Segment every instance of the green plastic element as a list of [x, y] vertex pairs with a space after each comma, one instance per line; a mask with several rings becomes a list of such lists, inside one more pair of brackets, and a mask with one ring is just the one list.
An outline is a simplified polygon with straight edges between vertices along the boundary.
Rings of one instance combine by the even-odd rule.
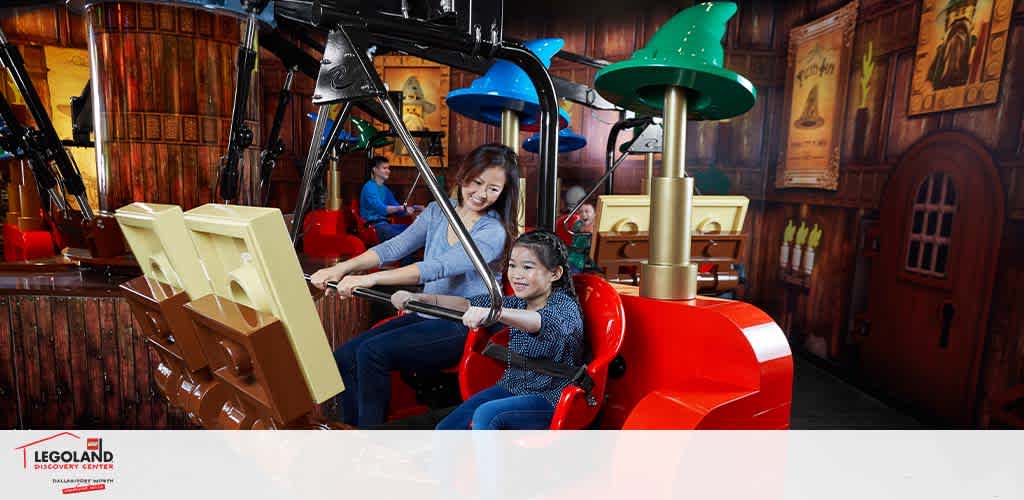
[[593, 86], [607, 100], [639, 114], [662, 114], [665, 86], [677, 86], [688, 90], [688, 118], [692, 120], [719, 120], [741, 115], [752, 107], [756, 99], [756, 90], [748, 79], [723, 67], [724, 51], [720, 42], [726, 32], [726, 23], [737, 11], [736, 5], [729, 2], [705, 2], [686, 9], [676, 15], [658, 30], [645, 47], [635, 52], [630, 59], [610, 65], [598, 71]]
[[583, 225], [581, 221], [577, 220], [573, 225], [573, 231], [572, 244], [568, 249], [568, 263], [573, 270], [577, 272], [596, 269], [596, 265], [589, 257], [590, 249], [592, 242], [592, 234], [583, 232]]
[[784, 241], [787, 245], [793, 242], [797, 229], [794, 225], [792, 219], [787, 221], [787, 225], [784, 231]]
[[800, 227], [797, 229], [796, 236], [796, 243], [798, 246], [802, 246], [806, 243], [809, 231], [809, 229], [804, 221], [801, 221]]
[[862, 57], [862, 73], [860, 79], [861, 97], [860, 108], [867, 108], [868, 104], [868, 97], [870, 89], [870, 81], [875, 67], [873, 59], [873, 43], [869, 39], [865, 52]]
[[356, 117], [349, 118], [355, 129], [358, 141], [352, 151], [365, 150], [370, 147], [378, 148], [392, 144], [392, 141], [378, 135], [379, 133], [377, 129], [367, 121]]
[[819, 245], [822, 234], [822, 230], [818, 226], [816, 223], [813, 228], [810, 232], [808, 242], [808, 248], [815, 249]]
[[705, 195], [724, 195], [729, 194], [731, 187], [731, 182], [727, 175], [715, 165], [711, 165], [709, 168], [703, 171], [695, 171], [693, 174], [695, 184], [700, 194]]

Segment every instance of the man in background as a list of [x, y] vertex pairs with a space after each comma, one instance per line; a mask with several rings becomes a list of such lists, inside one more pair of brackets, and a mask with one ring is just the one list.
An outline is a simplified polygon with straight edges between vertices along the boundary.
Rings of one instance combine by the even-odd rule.
[[391, 224], [387, 218], [391, 215], [414, 215], [415, 211], [413, 207], [406, 206], [399, 203], [392, 192], [385, 184], [390, 175], [390, 165], [388, 159], [382, 156], [375, 156], [370, 161], [370, 178], [361, 189], [359, 208], [360, 215], [368, 224], [376, 229], [378, 237], [381, 242], [388, 240], [399, 234], [409, 226], [405, 224]]

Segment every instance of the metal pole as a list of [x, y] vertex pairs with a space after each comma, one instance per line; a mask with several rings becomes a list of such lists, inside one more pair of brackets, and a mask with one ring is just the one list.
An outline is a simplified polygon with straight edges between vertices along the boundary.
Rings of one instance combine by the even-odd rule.
[[[568, 222], [585, 203], [589, 199], [595, 194], [597, 190], [604, 186], [606, 179], [611, 178], [615, 171], [629, 155], [628, 150], [620, 155], [605, 172], [602, 176], [592, 187], [577, 203], [567, 214], [563, 222], [563, 227], [571, 236], [576, 234], [569, 226]], [[627, 145], [627, 149], [632, 142], [631, 140]]]
[[645, 156], [646, 176], [643, 182], [642, 189], [642, 194], [650, 194], [650, 186], [653, 178], [654, 164], [654, 153], [648, 152]]
[[385, 96], [376, 96], [388, 119], [393, 130], [407, 148], [433, 197], [437, 201], [437, 205], [444, 213], [467, 254], [476, 271], [481, 277], [488, 290], [491, 300], [491, 310], [485, 323], [489, 325], [496, 322], [501, 308], [502, 298], [501, 290], [493, 273], [483, 259], [480, 252], [465, 226], [452, 207], [429, 166], [426, 159], [413, 138], [406, 128], [390, 100]]
[[[502, 144], [508, 147], [518, 155], [519, 153], [519, 117], [518, 113], [512, 110], [504, 109], [501, 113], [500, 135]], [[521, 169], [519, 182], [518, 217], [517, 224], [519, 235], [525, 231], [526, 185], [525, 173]]]
[[690, 262], [693, 179], [685, 177], [684, 163], [687, 102], [686, 89], [669, 85], [665, 91], [663, 112], [664, 118], [662, 165], [660, 176], [652, 179], [650, 205], [650, 252], [649, 261], [641, 266], [640, 294], [645, 297], [674, 300], [688, 300], [697, 297], [697, 266]]
[[326, 104], [319, 107], [311, 141], [300, 186], [299, 198], [293, 213], [293, 219], [291, 231], [291, 237], [293, 245], [298, 245], [298, 238], [301, 233], [301, 225], [309, 203], [312, 190], [312, 184], [315, 173], [320, 144], [324, 130], [326, 126], [331, 105]]
[[558, 196], [555, 186], [558, 176], [557, 167], [559, 120], [559, 112], [558, 100], [551, 77], [547, 70], [537, 56], [520, 44], [506, 43], [497, 48], [496, 57], [508, 60], [518, 65], [527, 74], [537, 91], [541, 109], [540, 126], [539, 156], [538, 217], [536, 223], [537, 228], [553, 231], [555, 222], [557, 218]]

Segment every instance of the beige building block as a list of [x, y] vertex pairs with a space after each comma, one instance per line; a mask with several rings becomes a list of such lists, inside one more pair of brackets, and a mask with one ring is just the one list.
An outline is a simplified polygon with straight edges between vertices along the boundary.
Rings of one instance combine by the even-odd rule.
[[275, 208], [254, 207], [216, 204], [207, 204], [185, 212], [185, 221], [216, 294], [261, 311], [270, 313], [282, 321], [303, 372], [308, 387], [315, 401], [321, 403], [343, 390], [343, 384], [297, 257], [287, 232], [281, 212]]
[[191, 299], [197, 299], [214, 292], [205, 273], [189, 232], [186, 228], [183, 213], [180, 206], [137, 202], [117, 209], [115, 216], [130, 247], [144, 274], [148, 277], [163, 283], [185, 291]]
[[[625, 234], [649, 231], [650, 201], [648, 195], [605, 195], [599, 197], [596, 209], [595, 232], [615, 232]], [[742, 229], [749, 201], [745, 196], [693, 196], [692, 225], [695, 234], [718, 233], [739, 233]]]

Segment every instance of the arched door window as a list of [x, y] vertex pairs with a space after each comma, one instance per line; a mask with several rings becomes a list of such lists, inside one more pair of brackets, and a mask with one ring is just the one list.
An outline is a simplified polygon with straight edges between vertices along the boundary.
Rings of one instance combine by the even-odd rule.
[[922, 181], [918, 189], [913, 207], [906, 259], [906, 270], [914, 273], [941, 278], [946, 276], [949, 257], [949, 249], [954, 218], [957, 206], [957, 193], [951, 178], [942, 172], [935, 172]]

